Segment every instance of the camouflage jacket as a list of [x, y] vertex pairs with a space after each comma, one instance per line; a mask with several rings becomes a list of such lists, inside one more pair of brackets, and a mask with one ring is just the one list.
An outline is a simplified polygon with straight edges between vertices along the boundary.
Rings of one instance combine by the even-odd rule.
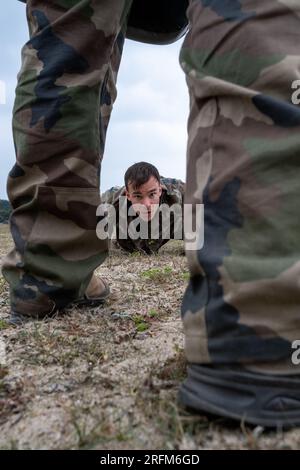
[[[156, 44], [170, 44], [174, 42], [184, 35], [187, 30], [188, 22], [186, 12], [188, 6], [189, 0], [133, 0], [133, 2], [128, 19], [127, 38], [141, 42]], [[19, 0], [25, 3], [27, 0]]]
[[[101, 197], [102, 203], [114, 205], [116, 213], [116, 236], [117, 242], [126, 252], [141, 252], [149, 254], [152, 254], [158, 251], [161, 246], [162, 246], [170, 240], [174, 238], [174, 219], [170, 218], [170, 238], [164, 239], [161, 224], [159, 226], [159, 237], [156, 239], [141, 239], [133, 240], [128, 234], [126, 239], [120, 238], [119, 226], [120, 202], [120, 197], [125, 195], [125, 186], [121, 187], [116, 186], [103, 193]], [[170, 207], [174, 204], [180, 204], [183, 212], [183, 201], [185, 185], [182, 181], [172, 178], [167, 178], [161, 177], [162, 190], [162, 194], [160, 198], [160, 204], [166, 204]], [[132, 216], [128, 215], [127, 220], [128, 227], [130, 224], [137, 216]], [[127, 215], [131, 202], [127, 199]], [[183, 239], [183, 232], [182, 230], [180, 239]], [[151, 233], [150, 228], [148, 233]]]

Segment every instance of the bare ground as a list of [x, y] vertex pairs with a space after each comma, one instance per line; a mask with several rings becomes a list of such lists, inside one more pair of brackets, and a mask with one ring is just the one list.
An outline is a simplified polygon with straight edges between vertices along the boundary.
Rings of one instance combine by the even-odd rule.
[[[0, 367], [0, 449], [207, 449], [298, 449], [300, 445], [300, 429], [283, 432], [267, 432], [260, 428], [248, 428], [243, 423], [237, 424], [219, 418], [192, 414], [181, 408], [177, 402], [177, 390], [185, 375], [185, 362], [183, 348], [183, 336], [180, 315], [180, 303], [188, 278], [186, 262], [180, 242], [169, 242], [157, 256], [127, 255], [115, 249], [97, 272], [111, 281], [113, 295], [106, 306], [88, 310], [73, 308], [51, 320], [29, 323], [21, 327], [13, 328], [7, 322], [9, 311], [8, 288], [0, 275], [0, 334], [6, 348], [6, 364]], [[12, 245], [7, 225], [0, 225], [0, 261]]]

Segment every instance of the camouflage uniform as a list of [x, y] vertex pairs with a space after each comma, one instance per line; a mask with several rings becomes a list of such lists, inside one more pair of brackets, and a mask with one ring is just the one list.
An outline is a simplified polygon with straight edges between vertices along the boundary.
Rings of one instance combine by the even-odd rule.
[[[166, 239], [163, 238], [163, 233], [161, 225], [159, 228], [159, 237], [156, 239], [131, 239], [129, 235], [126, 240], [119, 237], [119, 205], [120, 197], [125, 195], [125, 187], [114, 186], [103, 194], [102, 194], [101, 199], [103, 203], [113, 204], [116, 212], [116, 237], [118, 245], [122, 247], [124, 250], [132, 253], [136, 251], [148, 254], [152, 254], [158, 251], [160, 247], [167, 243], [170, 239], [174, 239], [174, 219], [171, 217], [170, 232], [170, 238]], [[184, 183], [178, 179], [161, 177], [162, 193], [160, 200], [160, 204], [165, 204], [170, 207], [174, 204], [179, 204], [183, 209], [183, 199], [185, 187]], [[129, 215], [127, 221], [128, 227], [135, 217]], [[128, 209], [131, 205], [131, 203], [128, 199], [127, 204], [127, 212], [128, 214]], [[151, 234], [150, 227], [147, 232]], [[182, 233], [181, 239], [183, 239], [183, 235]]]
[[[189, 121], [186, 203], [203, 203], [205, 207], [205, 241], [203, 250], [187, 252], [191, 275], [191, 279], [183, 300], [182, 311], [186, 337], [186, 354], [191, 364], [188, 381], [183, 388], [182, 401], [189, 405], [234, 417], [241, 417], [245, 408], [252, 414], [251, 421], [264, 424], [285, 423], [300, 424], [300, 394], [299, 366], [291, 365], [292, 341], [300, 338], [300, 220], [298, 212], [300, 189], [298, 178], [300, 138], [300, 109], [291, 103], [293, 81], [299, 79], [300, 4], [295, 0], [190, 0], [188, 11], [190, 30], [183, 44], [180, 61], [187, 77], [191, 105]], [[42, 306], [49, 300], [61, 306], [84, 291], [92, 271], [105, 258], [106, 248], [95, 236], [95, 209], [98, 202], [98, 154], [103, 150], [105, 130], [114, 91], [112, 84], [119, 60], [126, 15], [130, 2], [118, 0], [29, 0], [27, 7], [31, 37], [23, 51], [23, 65], [19, 78], [14, 116], [14, 132], [17, 154], [17, 164], [9, 177], [9, 193], [13, 206], [12, 231], [16, 247], [4, 264], [4, 274], [12, 287], [12, 305], [23, 310], [27, 305]], [[99, 96], [104, 110], [97, 124]], [[280, 374], [294, 373], [298, 375], [280, 380]], [[242, 365], [252, 372], [245, 375]]]
[[[231, 0], [190, 0], [188, 11], [190, 30], [182, 47], [180, 62], [187, 76], [191, 106], [189, 121], [186, 203], [205, 203], [205, 242], [203, 250], [187, 252], [191, 279], [183, 301], [182, 312], [186, 335], [186, 351], [189, 362], [212, 364], [242, 364], [270, 371], [290, 368], [291, 342], [300, 337], [299, 303], [300, 299], [299, 276], [300, 272], [299, 251], [300, 221], [297, 210], [300, 191], [297, 174], [300, 118], [299, 108], [291, 104], [292, 82], [299, 78], [299, 42], [300, 8], [294, 0]], [[14, 132], [18, 161], [9, 178], [9, 194], [13, 205], [12, 228], [16, 248], [5, 261], [4, 274], [12, 287], [12, 304], [23, 310], [28, 304], [40, 306], [49, 299], [61, 306], [84, 291], [92, 271], [105, 257], [106, 245], [95, 237], [95, 209], [98, 203], [98, 159], [103, 150], [106, 125], [115, 92], [113, 85], [120, 57], [129, 2], [114, 0], [58, 0], [47, 1], [29, 0], [27, 7], [31, 36], [23, 51], [23, 65], [19, 78], [14, 116]], [[99, 122], [98, 118], [99, 94], [102, 107]]]
[[300, 338], [300, 219], [299, 214], [300, 186], [299, 181], [300, 157], [300, 109], [291, 103], [292, 81], [299, 79], [300, 61], [300, 4], [292, 0], [237, 1], [209, 0], [190, 0], [188, 11], [190, 30], [185, 39], [180, 56], [181, 65], [186, 74], [190, 95], [190, 106], [186, 194], [185, 203], [204, 203], [205, 239], [203, 250], [187, 252], [191, 275], [191, 279], [183, 300], [182, 313], [186, 338], [186, 354], [190, 363], [222, 365], [243, 364], [252, 369], [271, 372], [299, 372], [299, 366], [291, 365], [292, 341]]
[[131, 0], [28, 0], [26, 5], [30, 36], [22, 51], [22, 67], [19, 74], [13, 117], [13, 129], [17, 160], [9, 175], [8, 192], [13, 209], [11, 220], [11, 232], [16, 246], [3, 263], [3, 274], [10, 285], [12, 310], [23, 314], [41, 317], [63, 307], [83, 295], [95, 268], [103, 262], [107, 254], [107, 242], [98, 239], [96, 235], [96, 210], [100, 202], [99, 190], [100, 164], [103, 155], [106, 131], [116, 92], [115, 83], [120, 61]]

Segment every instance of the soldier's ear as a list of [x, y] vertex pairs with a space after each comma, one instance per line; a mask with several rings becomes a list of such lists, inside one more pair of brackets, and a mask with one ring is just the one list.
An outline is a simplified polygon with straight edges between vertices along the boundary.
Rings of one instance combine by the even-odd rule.
[[130, 199], [131, 201], [131, 198], [130, 194], [126, 188], [125, 190], [125, 195], [129, 201]]
[[162, 192], [162, 186], [160, 183], [159, 188], [159, 196], [161, 196]]

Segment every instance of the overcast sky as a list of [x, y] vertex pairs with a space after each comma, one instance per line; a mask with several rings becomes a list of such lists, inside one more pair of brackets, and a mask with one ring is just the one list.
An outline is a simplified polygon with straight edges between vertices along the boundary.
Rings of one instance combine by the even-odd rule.
[[[123, 185], [123, 175], [128, 166], [137, 161], [146, 160], [156, 165], [163, 176], [174, 177], [185, 180], [186, 126], [188, 110], [188, 95], [184, 75], [178, 63], [178, 56], [181, 43], [178, 42], [170, 46], [153, 46], [126, 40], [118, 82], [118, 96], [110, 123], [101, 175], [101, 192], [115, 185]], [[0, 198], [6, 198], [6, 182], [7, 174], [15, 160], [11, 128], [11, 117], [17, 74], [20, 67], [20, 52], [23, 45], [28, 39], [28, 34], [25, 13], [25, 5], [16, 0], [9, 0], [1, 10], [0, 47], [1, 56], [0, 71], [0, 83], [5, 82], [6, 94], [6, 104], [0, 104], [0, 144], [1, 154], [0, 177]]]

